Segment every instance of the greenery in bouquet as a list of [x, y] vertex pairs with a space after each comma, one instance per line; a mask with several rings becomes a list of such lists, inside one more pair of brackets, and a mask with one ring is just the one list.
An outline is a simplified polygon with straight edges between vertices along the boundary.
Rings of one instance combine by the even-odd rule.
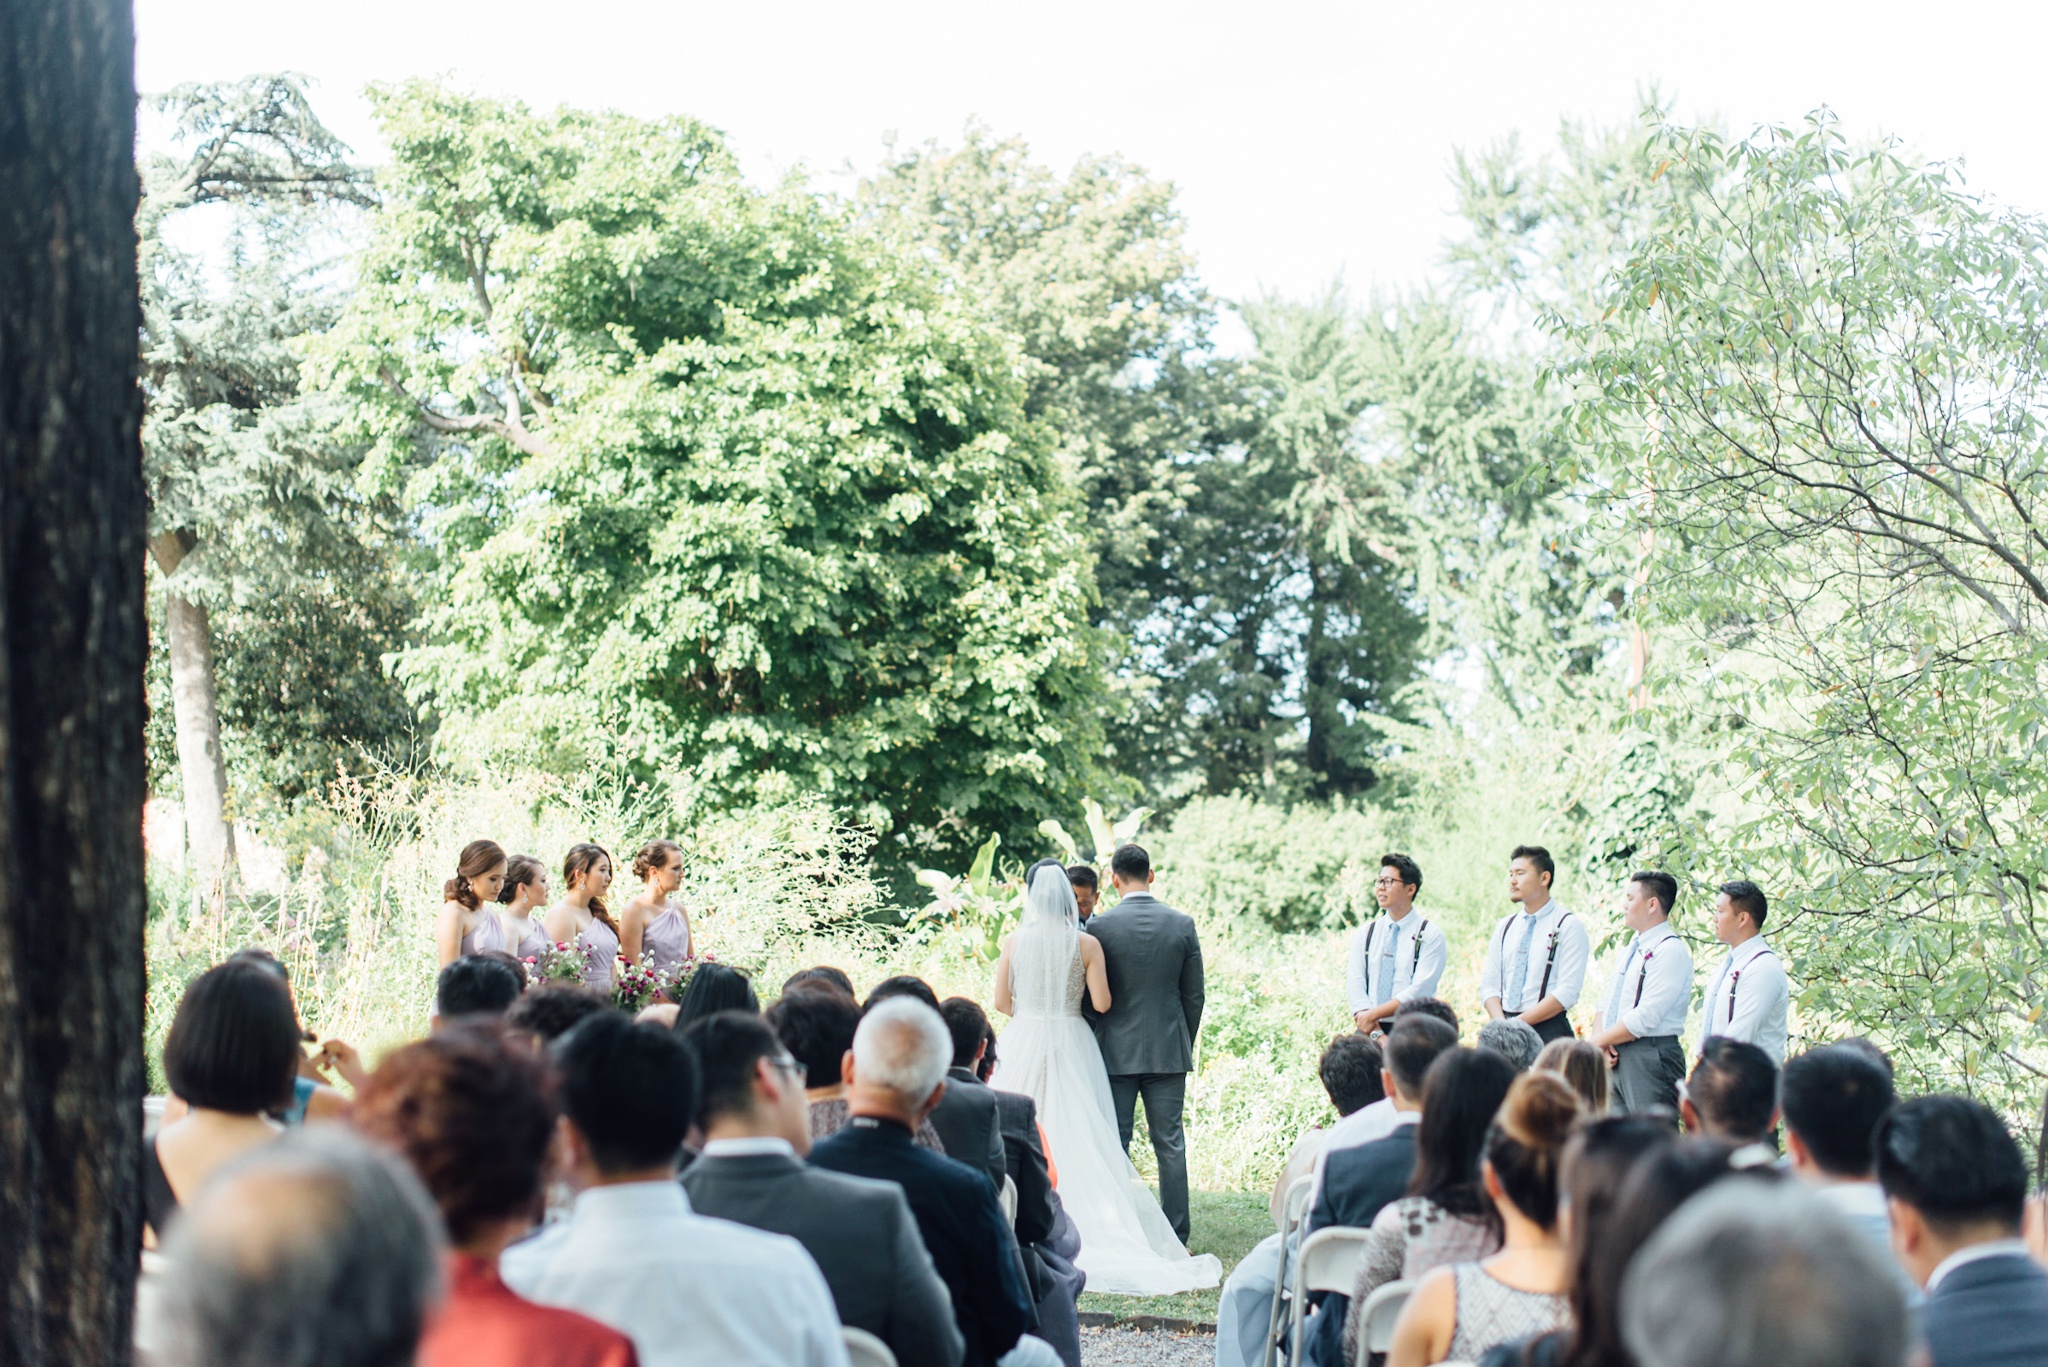
[[581, 949], [570, 943], [555, 942], [539, 954], [525, 958], [530, 986], [552, 981], [582, 982], [585, 972], [585, 957]]
[[621, 959], [615, 962], [612, 993], [613, 1005], [632, 1016], [667, 995], [668, 1000], [677, 1000], [677, 994], [667, 992], [671, 977], [648, 967], [636, 965]]

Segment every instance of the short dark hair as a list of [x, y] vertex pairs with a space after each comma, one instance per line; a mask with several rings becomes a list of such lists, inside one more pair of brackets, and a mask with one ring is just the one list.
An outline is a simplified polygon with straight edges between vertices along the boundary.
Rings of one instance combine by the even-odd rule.
[[807, 1088], [836, 1086], [842, 1080], [842, 1060], [850, 1048], [861, 1017], [861, 1011], [851, 997], [827, 988], [789, 992], [768, 1008], [764, 1020], [805, 1070]]
[[505, 1014], [504, 1023], [507, 1028], [533, 1035], [541, 1044], [549, 1044], [593, 1014], [610, 1009], [609, 1002], [596, 991], [580, 983], [561, 981], [539, 983], [525, 993]]
[[1764, 925], [1768, 914], [1768, 899], [1759, 886], [1751, 881], [1738, 879], [1722, 883], [1717, 892], [1728, 897], [1734, 910], [1740, 913], [1748, 914], [1759, 929]]
[[1348, 1031], [1332, 1038], [1319, 1060], [1318, 1073], [1325, 1090], [1340, 1116], [1347, 1116], [1384, 1098], [1383, 1052], [1379, 1044], [1363, 1032]]
[[301, 1032], [287, 983], [276, 969], [240, 956], [208, 969], [186, 986], [164, 1044], [164, 1067], [170, 1091], [194, 1107], [254, 1116], [289, 1104], [301, 1055]]
[[1888, 1079], [1895, 1079], [1895, 1068], [1890, 1054], [1865, 1036], [1847, 1036], [1832, 1042], [1831, 1047], [1847, 1049], [1855, 1052], [1880, 1068]]
[[355, 1128], [402, 1153], [434, 1198], [453, 1242], [465, 1245], [491, 1225], [528, 1211], [541, 1191], [555, 1132], [556, 1109], [553, 1072], [547, 1061], [523, 1047], [514, 1047], [494, 1021], [458, 1022], [386, 1056], [356, 1099], [351, 1118]]
[[1085, 887], [1091, 889], [1099, 889], [1099, 876], [1093, 867], [1083, 864], [1077, 864], [1064, 869], [1070, 885], [1077, 887]]
[[922, 1002], [936, 1011], [939, 1007], [939, 1000], [931, 987], [921, 978], [914, 975], [897, 975], [883, 980], [872, 989], [861, 1008], [863, 1015], [882, 1002], [895, 997], [910, 997]]
[[508, 1010], [521, 996], [521, 987], [516, 974], [503, 963], [480, 955], [459, 957], [442, 968], [437, 980], [436, 1005], [442, 1019], [468, 1015], [499, 1015]]
[[1703, 1043], [1699, 1060], [1688, 1080], [1687, 1093], [1710, 1135], [1742, 1143], [1761, 1142], [1771, 1134], [1777, 1101], [1778, 1070], [1766, 1052], [1754, 1044], [1714, 1035]]
[[1395, 1023], [1408, 1016], [1424, 1016], [1433, 1018], [1449, 1026], [1455, 1035], [1460, 1031], [1460, 1022], [1454, 1007], [1439, 998], [1426, 996], [1411, 999], [1401, 1004], [1393, 1019]]
[[1641, 884], [1660, 903], [1663, 913], [1667, 918], [1674, 914], [1678, 889], [1677, 882], [1670, 874], [1655, 870], [1638, 870], [1630, 875], [1629, 882]]
[[1994, 1223], [2016, 1232], [2021, 1225], [2027, 1189], [2027, 1170], [2021, 1151], [2001, 1118], [1981, 1102], [1960, 1095], [1930, 1095], [1901, 1102], [1879, 1124], [1875, 1138], [1877, 1178], [1886, 1195], [1915, 1209], [1939, 1234], [1953, 1234], [1972, 1225]]
[[673, 1031], [650, 1025], [636, 1025], [616, 1010], [606, 1010], [584, 1020], [552, 1044], [551, 1053], [562, 1079], [563, 1111], [588, 1144], [593, 1162], [605, 1175], [651, 1168], [673, 1161], [698, 1113], [699, 1071], [691, 1051]]
[[747, 977], [740, 971], [718, 963], [703, 963], [693, 970], [682, 995], [673, 1028], [679, 1031], [695, 1020], [728, 1010], [759, 1012], [758, 1000]]
[[1395, 1028], [1383, 1048], [1386, 1070], [1392, 1074], [1397, 1085], [1404, 1094], [1419, 1100], [1428, 1070], [1440, 1054], [1458, 1046], [1457, 1031], [1432, 1015], [1412, 1013], [1405, 1018], [1397, 1017]]
[[982, 1008], [971, 999], [956, 996], [943, 1000], [938, 1009], [953, 1041], [953, 1068], [971, 1068], [976, 1055], [990, 1035], [990, 1022]]
[[753, 1086], [759, 1059], [778, 1059], [788, 1052], [767, 1023], [758, 1015], [742, 1011], [727, 1011], [696, 1019], [683, 1033], [684, 1040], [694, 1049], [700, 1078], [700, 1121], [706, 1125], [717, 1118], [748, 1113], [754, 1104]]
[[821, 984], [838, 989], [851, 998], [855, 995], [851, 979], [844, 971], [835, 967], [821, 965], [799, 971], [786, 979], [781, 990], [786, 994], [794, 988], [809, 984]]
[[1152, 865], [1149, 855], [1145, 849], [1135, 844], [1126, 844], [1117, 848], [1112, 857], [1110, 867], [1113, 877], [1142, 882], [1152, 874]]
[[1535, 868], [1554, 881], [1555, 873], [1555, 865], [1551, 855], [1546, 848], [1535, 845], [1518, 845], [1510, 852], [1510, 863], [1517, 859], [1528, 859]]
[[1879, 1123], [1896, 1101], [1891, 1075], [1861, 1050], [1840, 1045], [1816, 1048], [1787, 1061], [1780, 1079], [1780, 1104], [1787, 1131], [1796, 1135], [1821, 1170], [1831, 1176], [1861, 1179], [1870, 1177], [1875, 1163], [1874, 1137]]
[[1494, 1120], [1518, 1072], [1506, 1058], [1491, 1050], [1456, 1047], [1441, 1053], [1429, 1067], [1422, 1089], [1422, 1118], [1415, 1133], [1415, 1162], [1407, 1194], [1425, 1197], [1451, 1214], [1495, 1225], [1499, 1217], [1483, 1186], [1479, 1164]]
[[1398, 853], [1390, 853], [1382, 856], [1379, 862], [1381, 868], [1393, 867], [1403, 884], [1413, 886], [1419, 894], [1423, 879], [1422, 871], [1416, 861], [1406, 854]]

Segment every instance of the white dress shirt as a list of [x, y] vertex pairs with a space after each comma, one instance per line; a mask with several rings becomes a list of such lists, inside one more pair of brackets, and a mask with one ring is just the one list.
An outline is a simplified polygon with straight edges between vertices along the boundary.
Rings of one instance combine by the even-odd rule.
[[1965, 1265], [1990, 1258], [2005, 1257], [2030, 1258], [2030, 1251], [2024, 1239], [2015, 1238], [1989, 1241], [1967, 1246], [1950, 1255], [1933, 1269], [1925, 1285], [1926, 1293], [1931, 1296], [1935, 1293], [1940, 1283], [1952, 1272]]
[[1704, 1017], [1701, 1044], [1709, 1037], [1720, 1036], [1755, 1044], [1782, 1067], [1788, 1039], [1789, 985], [1782, 962], [1760, 934], [1731, 949], [1723, 959], [1703, 1003]]
[[571, 1216], [505, 1251], [499, 1263], [503, 1280], [517, 1293], [539, 1303], [580, 1311], [624, 1333], [634, 1341], [642, 1367], [849, 1367], [834, 1299], [816, 1264], [797, 1240], [693, 1213], [679, 1183], [669, 1180], [592, 1188], [578, 1194]]
[[1447, 939], [1442, 929], [1413, 909], [1398, 922], [1385, 913], [1356, 930], [1350, 948], [1347, 981], [1348, 1002], [1352, 1016], [1393, 999], [1404, 1002], [1435, 995], [1447, 958]]
[[[1552, 899], [1532, 915], [1524, 910], [1508, 914], [1497, 924], [1490, 940], [1481, 975], [1481, 999], [1500, 998], [1505, 1013], [1515, 1015], [1534, 1007], [1546, 996], [1556, 997], [1567, 1012], [1579, 1002], [1590, 958], [1590, 940], [1582, 921]], [[1511, 1000], [1510, 969], [1526, 923], [1531, 921], [1528, 965], [1522, 1000]], [[1547, 988], [1543, 982], [1546, 963], [1551, 968]], [[1555, 960], [1550, 959], [1554, 942]]]
[[1682, 1035], [1688, 1014], [1693, 983], [1693, 969], [1689, 950], [1667, 923], [1661, 923], [1634, 937], [1612, 984], [1600, 1019], [1603, 1029], [1620, 1023], [1637, 1039]]

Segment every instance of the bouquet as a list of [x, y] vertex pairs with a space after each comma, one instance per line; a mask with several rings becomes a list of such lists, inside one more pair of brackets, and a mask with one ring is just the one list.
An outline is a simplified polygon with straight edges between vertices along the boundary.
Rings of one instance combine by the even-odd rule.
[[679, 1004], [689, 981], [698, 967], [703, 964], [719, 962], [714, 954], [707, 952], [700, 955], [694, 954], [686, 955], [659, 977], [661, 995], [664, 1000]]
[[629, 1015], [634, 1015], [657, 1000], [663, 992], [667, 981], [665, 977], [646, 967], [632, 964], [620, 959], [615, 964], [612, 993], [613, 1005]]
[[556, 942], [536, 956], [528, 956], [525, 960], [528, 969], [529, 987], [545, 982], [558, 981], [583, 982], [586, 965], [584, 952], [572, 943]]

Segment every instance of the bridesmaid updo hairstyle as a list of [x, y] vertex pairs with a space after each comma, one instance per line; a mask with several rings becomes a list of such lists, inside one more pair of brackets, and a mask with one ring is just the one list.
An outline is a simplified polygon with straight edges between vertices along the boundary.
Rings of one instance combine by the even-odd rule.
[[513, 855], [507, 862], [505, 878], [497, 899], [502, 904], [509, 905], [515, 900], [518, 887], [531, 883], [544, 872], [544, 865], [538, 858], [525, 854]]
[[1515, 1078], [1487, 1137], [1486, 1157], [1505, 1196], [1523, 1215], [1548, 1231], [1555, 1227], [1559, 1203], [1559, 1180], [1564, 1148], [1583, 1114], [1578, 1095], [1562, 1078], [1550, 1073], [1528, 1072]]
[[444, 883], [444, 897], [474, 911], [480, 907], [480, 899], [470, 885], [470, 880], [482, 876], [507, 860], [501, 847], [493, 841], [486, 839], [471, 842], [462, 849], [458, 862], [457, 876]]
[[[600, 860], [610, 863], [610, 856], [601, 846], [587, 842], [573, 845], [565, 858], [562, 872], [565, 889], [572, 888], [577, 879], [590, 873]], [[595, 918], [602, 922], [617, 936], [621, 933], [617, 922], [612, 918], [601, 897], [591, 896], [589, 908]]]
[[680, 846], [676, 842], [664, 839], [648, 841], [633, 858], [632, 871], [635, 877], [645, 882], [654, 871], [667, 866], [671, 858], [679, 858], [681, 854]]

